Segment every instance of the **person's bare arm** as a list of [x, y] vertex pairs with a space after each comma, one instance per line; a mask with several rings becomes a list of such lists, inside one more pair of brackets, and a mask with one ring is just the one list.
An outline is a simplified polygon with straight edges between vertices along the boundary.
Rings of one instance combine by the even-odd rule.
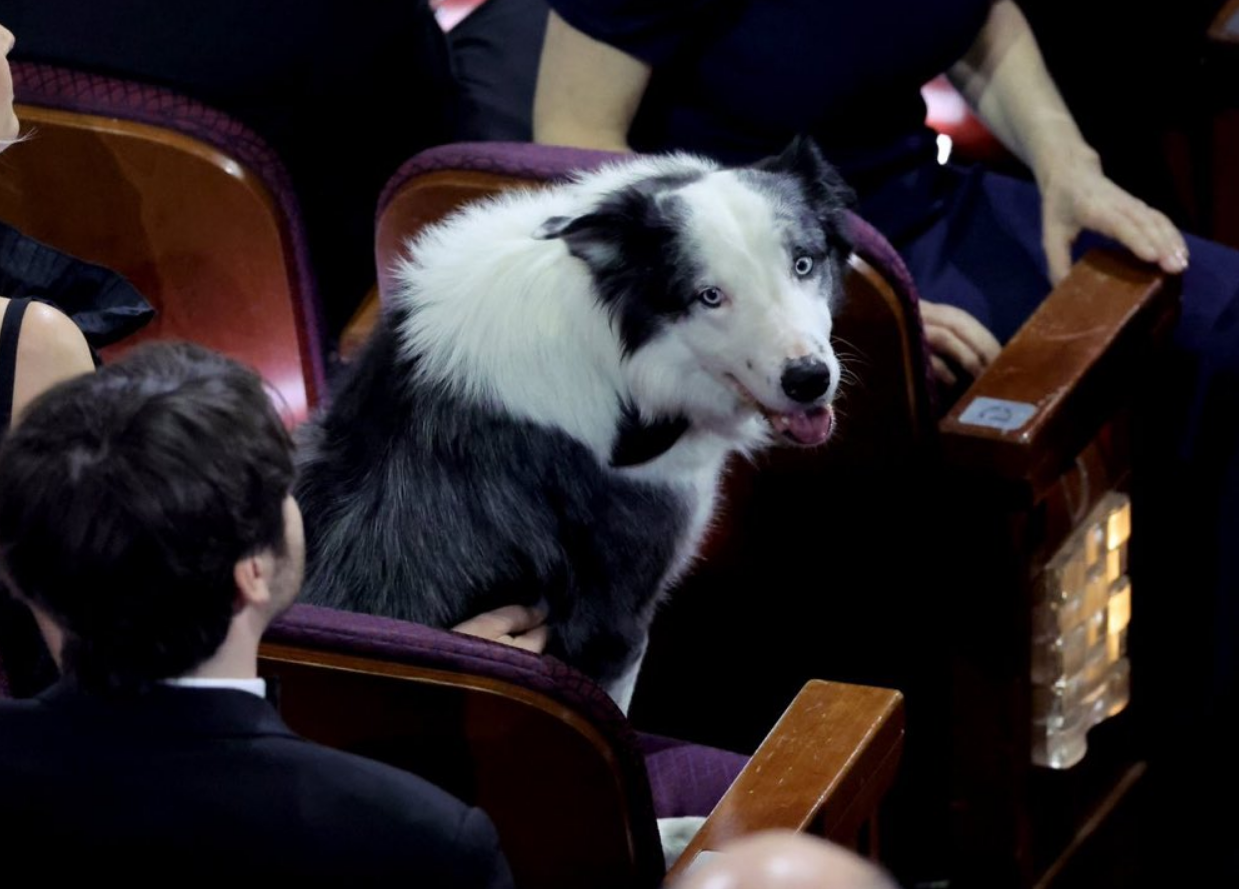
[[993, 134], [1034, 171], [1059, 152], [1087, 147], [1080, 131], [1047, 70], [1031, 29], [1019, 8], [1009, 0], [996, 0], [991, 7], [988, 18], [969, 50], [948, 72], [949, 79], [975, 110]]
[[1105, 176], [1097, 152], [1087, 144], [1047, 70], [1032, 29], [1014, 0], [996, 0], [975, 43], [947, 74], [993, 134], [1033, 170], [1043, 199], [1043, 240], [1052, 281], [1061, 280], [1070, 266], [1070, 246], [1082, 229], [1090, 229], [1118, 240], [1143, 260], [1158, 263], [1167, 273], [1181, 272], [1187, 265], [1186, 241], [1166, 216], [1125, 191]]
[[94, 365], [89, 348], [81, 331], [70, 319], [55, 309], [39, 303], [31, 303], [26, 310], [18, 340], [12, 411], [15, 422], [27, 405], [45, 391], [58, 383], [83, 373], [93, 372]]
[[628, 151], [628, 131], [649, 82], [650, 68], [647, 64], [611, 46], [593, 39], [570, 25], [552, 11], [549, 16], [536, 86], [533, 114], [533, 134], [535, 142], [586, 148]]

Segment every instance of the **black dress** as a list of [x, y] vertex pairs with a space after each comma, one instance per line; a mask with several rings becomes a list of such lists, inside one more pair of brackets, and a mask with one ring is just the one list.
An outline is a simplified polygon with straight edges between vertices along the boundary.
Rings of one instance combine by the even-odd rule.
[[[32, 300], [47, 303], [61, 310], [79, 326], [93, 350], [112, 343], [137, 330], [154, 316], [154, 310], [127, 280], [108, 269], [78, 260], [23, 235], [0, 222], [0, 294], [10, 298], [0, 328], [0, 435], [8, 429], [11, 419], [18, 339], [26, 308]], [[24, 697], [37, 693], [57, 678], [56, 669], [27, 608], [16, 601], [0, 585], [0, 696]]]

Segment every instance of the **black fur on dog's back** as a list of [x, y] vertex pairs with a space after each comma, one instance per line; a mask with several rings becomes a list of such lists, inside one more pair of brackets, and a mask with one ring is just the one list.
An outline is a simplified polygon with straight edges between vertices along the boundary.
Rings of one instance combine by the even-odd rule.
[[608, 474], [586, 447], [565, 434], [468, 403], [440, 387], [419, 382], [414, 365], [398, 355], [395, 329], [403, 321], [398, 311], [385, 316], [371, 342], [334, 397], [333, 407], [303, 427], [296, 494], [306, 522], [307, 564], [304, 602], [448, 627], [494, 606], [547, 602], [552, 637], [547, 650], [604, 684], [617, 678], [641, 647], [655, 597], [688, 522], [687, 508], [670, 489]]

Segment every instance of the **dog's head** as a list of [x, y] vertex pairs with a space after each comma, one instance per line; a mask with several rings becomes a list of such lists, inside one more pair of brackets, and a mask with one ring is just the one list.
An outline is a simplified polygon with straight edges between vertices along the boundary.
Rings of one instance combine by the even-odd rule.
[[691, 424], [741, 438], [759, 412], [777, 435], [798, 445], [818, 445], [830, 436], [833, 420], [831, 406], [841, 371], [830, 341], [833, 307], [839, 296], [848, 246], [844, 232], [844, 210], [851, 193], [810, 140], [796, 139], [782, 154], [747, 168], [704, 170], [699, 162], [638, 179], [602, 197], [589, 214], [547, 220], [538, 235], [563, 240], [571, 253], [589, 266], [599, 298], [611, 315], [625, 354], [625, 371], [635, 409], [644, 421], [685, 418]]

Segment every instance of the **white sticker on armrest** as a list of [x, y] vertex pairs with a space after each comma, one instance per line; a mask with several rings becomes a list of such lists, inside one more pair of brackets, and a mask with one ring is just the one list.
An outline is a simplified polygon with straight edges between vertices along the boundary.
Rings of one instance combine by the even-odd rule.
[[1036, 406], [1028, 403], [985, 397], [978, 397], [973, 399], [959, 417], [959, 422], [1007, 431], [1014, 431], [1026, 424], [1037, 412]]

